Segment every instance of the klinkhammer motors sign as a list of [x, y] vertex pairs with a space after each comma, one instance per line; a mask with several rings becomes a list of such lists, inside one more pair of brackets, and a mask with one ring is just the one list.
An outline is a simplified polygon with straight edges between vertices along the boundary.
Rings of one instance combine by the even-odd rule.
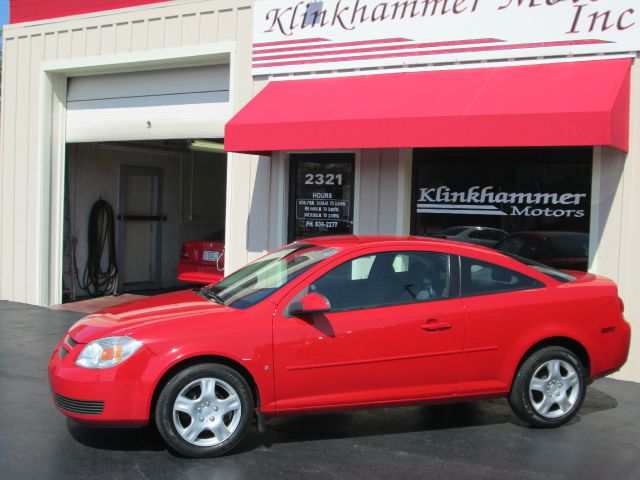
[[581, 218], [585, 217], [585, 209], [580, 206], [587, 199], [588, 195], [584, 193], [530, 193], [498, 191], [494, 186], [474, 186], [464, 191], [454, 191], [446, 185], [435, 188], [420, 188], [418, 194], [417, 213], [496, 216], [512, 216]]
[[312, 0], [256, 0], [254, 11], [254, 33], [253, 70], [256, 75], [385, 66], [395, 66], [495, 59], [631, 52], [640, 50], [640, 6], [636, 0]]

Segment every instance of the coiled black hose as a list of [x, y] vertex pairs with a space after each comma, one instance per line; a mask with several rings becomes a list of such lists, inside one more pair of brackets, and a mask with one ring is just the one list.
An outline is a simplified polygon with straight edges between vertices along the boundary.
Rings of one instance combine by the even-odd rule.
[[[115, 218], [113, 209], [107, 201], [101, 199], [94, 204], [90, 212], [88, 230], [88, 256], [82, 281], [78, 277], [77, 266], [75, 270], [79, 286], [92, 297], [97, 297], [115, 294], [117, 289], [118, 281], [118, 271], [115, 238]], [[107, 256], [104, 263], [105, 248]]]

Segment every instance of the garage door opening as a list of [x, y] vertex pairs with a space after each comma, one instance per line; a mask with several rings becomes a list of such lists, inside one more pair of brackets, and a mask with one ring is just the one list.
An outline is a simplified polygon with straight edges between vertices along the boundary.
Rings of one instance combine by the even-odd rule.
[[189, 139], [116, 142], [68, 143], [66, 154], [65, 187], [63, 299], [65, 303], [96, 297], [127, 294], [125, 301], [133, 295], [147, 295], [186, 288], [193, 284], [211, 283], [223, 275], [226, 199], [227, 158], [222, 148], [223, 139]]

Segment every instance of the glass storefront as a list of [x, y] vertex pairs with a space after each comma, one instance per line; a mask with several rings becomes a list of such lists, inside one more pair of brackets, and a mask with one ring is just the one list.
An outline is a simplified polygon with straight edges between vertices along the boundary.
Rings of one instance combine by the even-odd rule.
[[494, 149], [414, 149], [412, 195], [411, 234], [437, 237], [468, 242], [499, 249], [560, 268], [586, 270], [588, 262], [592, 167], [592, 148], [502, 148]]

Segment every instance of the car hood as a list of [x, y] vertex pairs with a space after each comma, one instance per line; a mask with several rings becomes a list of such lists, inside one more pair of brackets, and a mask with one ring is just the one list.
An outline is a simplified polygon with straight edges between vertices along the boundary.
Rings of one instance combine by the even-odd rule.
[[179, 292], [151, 297], [109, 308], [83, 318], [71, 327], [69, 334], [72, 339], [78, 343], [85, 344], [100, 338], [119, 335], [129, 335], [142, 328], [172, 322], [180, 322], [204, 315], [218, 314], [233, 311], [229, 308], [199, 296], [195, 291], [188, 290]]

